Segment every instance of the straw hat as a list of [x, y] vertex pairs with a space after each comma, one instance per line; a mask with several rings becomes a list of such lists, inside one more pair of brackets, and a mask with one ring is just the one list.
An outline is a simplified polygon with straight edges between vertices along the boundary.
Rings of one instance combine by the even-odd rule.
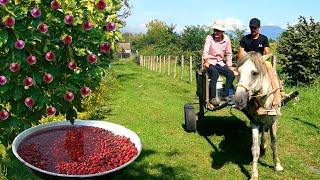
[[225, 31], [225, 27], [223, 21], [221, 20], [214, 20], [214, 22], [212, 28], [220, 31]]

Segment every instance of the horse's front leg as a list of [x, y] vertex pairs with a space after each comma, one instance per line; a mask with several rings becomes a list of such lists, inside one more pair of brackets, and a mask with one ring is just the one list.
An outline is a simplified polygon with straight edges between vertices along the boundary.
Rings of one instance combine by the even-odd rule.
[[276, 119], [272, 126], [270, 131], [271, 141], [271, 145], [273, 152], [273, 159], [275, 166], [275, 170], [278, 171], [282, 171], [283, 169], [282, 165], [281, 167], [278, 151], [278, 147], [276, 135], [277, 129], [277, 121]]
[[252, 124], [252, 149], [251, 147], [253, 159], [252, 175], [251, 179], [258, 179], [258, 159], [260, 154], [259, 141], [259, 126], [254, 124]]

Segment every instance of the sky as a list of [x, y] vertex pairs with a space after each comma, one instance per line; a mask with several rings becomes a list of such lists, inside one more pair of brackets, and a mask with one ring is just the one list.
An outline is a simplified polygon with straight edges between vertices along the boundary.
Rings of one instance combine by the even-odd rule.
[[204, 25], [209, 26], [213, 24], [214, 19], [223, 20], [230, 31], [235, 27], [242, 29], [248, 29], [248, 25], [251, 18], [255, 17], [261, 19], [261, 25], [274, 25], [279, 26], [285, 29], [288, 23], [291, 25], [296, 24], [300, 15], [309, 19], [311, 17], [317, 21], [320, 19], [320, 0], [257, 0], [253, 1], [249, 0], [129, 0], [129, 4], [133, 7], [131, 16], [126, 19], [126, 25], [122, 30], [123, 32], [140, 33], [146, 32], [145, 25], [153, 19], [157, 19], [162, 21], [169, 25], [176, 25], [176, 32], [182, 32], [185, 26], [194, 25]]

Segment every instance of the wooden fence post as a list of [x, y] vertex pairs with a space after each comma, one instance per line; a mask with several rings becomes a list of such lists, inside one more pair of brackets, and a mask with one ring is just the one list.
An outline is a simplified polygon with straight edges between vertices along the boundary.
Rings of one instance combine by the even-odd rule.
[[181, 59], [181, 69], [180, 80], [184, 79], [183, 78], [184, 64], [184, 57], [182, 54]]
[[192, 83], [192, 56], [190, 56], [189, 63], [189, 82]]
[[176, 68], [177, 64], [178, 56], [175, 56], [174, 69], [174, 80], [176, 77]]
[[169, 54], [168, 59], [168, 76], [170, 76], [170, 66], [171, 60], [171, 56]]
[[161, 70], [162, 62], [162, 56], [159, 57], [160, 61], [159, 67], [159, 71], [161, 74], [162, 68]]

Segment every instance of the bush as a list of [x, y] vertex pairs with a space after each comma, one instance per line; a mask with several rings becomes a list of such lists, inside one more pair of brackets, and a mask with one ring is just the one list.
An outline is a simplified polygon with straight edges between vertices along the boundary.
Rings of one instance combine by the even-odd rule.
[[8, 146], [17, 133], [38, 123], [43, 116], [56, 115], [66, 115], [66, 119], [72, 121], [76, 118], [77, 112], [83, 111], [82, 104], [83, 99], [87, 97], [91, 91], [95, 91], [100, 85], [101, 79], [106, 73], [112, 58], [114, 44], [120, 35], [118, 28], [122, 26], [122, 22], [118, 19], [116, 14], [122, 6], [119, 0], [108, 1], [108, 5], [104, 0], [93, 1], [89, 0], [66, 0], [62, 1], [58, 0], [48, 1], [34, 0], [14, 1], [4, 0], [0, 6], [1, 25], [0, 34], [0, 57], [1, 61], [0, 72], [0, 143]]
[[319, 63], [320, 65], [320, 23], [316, 22], [311, 18], [309, 22], [303, 17], [299, 17], [299, 23], [292, 26], [288, 26], [288, 30], [282, 33], [277, 50], [279, 54], [279, 63], [282, 67], [281, 70], [285, 77], [287, 82], [292, 85], [305, 84], [312, 83], [319, 76], [320, 68]]

